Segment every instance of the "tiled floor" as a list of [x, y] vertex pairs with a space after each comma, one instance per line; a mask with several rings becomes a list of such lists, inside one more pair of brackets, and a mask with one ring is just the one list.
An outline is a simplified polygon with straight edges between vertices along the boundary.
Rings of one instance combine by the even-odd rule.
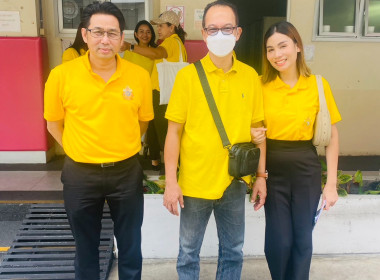
[[41, 190], [39, 191], [52, 190], [50, 191], [62, 190], [62, 184], [60, 180], [61, 171], [0, 171], [0, 191], [26, 191]]

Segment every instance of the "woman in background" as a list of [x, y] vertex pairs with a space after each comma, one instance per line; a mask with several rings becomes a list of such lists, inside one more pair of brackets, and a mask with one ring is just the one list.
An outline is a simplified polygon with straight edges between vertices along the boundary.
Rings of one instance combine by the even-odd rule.
[[[264, 36], [264, 66], [262, 80], [267, 144], [267, 168], [269, 176], [267, 182], [267, 196], [265, 206], [266, 223], [265, 240], [265, 252], [272, 278], [276, 280], [308, 280], [312, 253], [312, 232], [314, 225], [314, 219], [321, 193], [321, 168], [316, 149], [312, 143], [314, 122], [319, 109], [319, 97], [316, 79], [305, 63], [303, 45], [299, 33], [290, 22], [280, 22], [271, 26]], [[322, 199], [325, 203], [326, 210], [333, 206], [338, 199], [336, 187], [337, 181], [337, 169], [339, 145], [338, 140], [338, 131], [335, 124], [342, 119], [337, 108], [328, 82], [323, 78], [323, 84], [328, 108], [330, 113], [332, 128], [330, 144], [326, 148], [327, 170], [327, 183], [323, 190]]]
[[[155, 42], [156, 37], [154, 30], [152, 26], [149, 22], [145, 20], [140, 20], [137, 24], [134, 31], [134, 37], [136, 42], [138, 46], [142, 47], [151, 48], [155, 48], [158, 46]], [[154, 60], [147, 57], [139, 54], [128, 49], [123, 53], [123, 58], [144, 68], [151, 74], [153, 69], [154, 64]]]
[[157, 25], [158, 38], [163, 42], [156, 48], [148, 48], [126, 42], [124, 42], [124, 48], [131, 51], [147, 57], [154, 60], [154, 65], [151, 77], [152, 81], [154, 114], [155, 114], [154, 120], [150, 122], [147, 133], [148, 142], [152, 163], [153, 170], [160, 170], [160, 151], [163, 151], [168, 124], [165, 115], [167, 105], [159, 105], [160, 99], [160, 92], [157, 69], [156, 65], [164, 60], [163, 58], [170, 62], [179, 62], [180, 56], [180, 50], [182, 55], [183, 61], [187, 61], [187, 54], [184, 45], [186, 33], [180, 25], [180, 20], [178, 15], [172, 11], [165, 11], [158, 17], [160, 18], [151, 21], [152, 24]]
[[64, 63], [74, 59], [83, 55], [87, 52], [88, 48], [86, 43], [84, 42], [82, 37], [81, 30], [83, 28], [83, 24], [81, 22], [78, 27], [75, 39], [72, 45], [66, 49], [63, 53], [62, 58], [62, 63]]

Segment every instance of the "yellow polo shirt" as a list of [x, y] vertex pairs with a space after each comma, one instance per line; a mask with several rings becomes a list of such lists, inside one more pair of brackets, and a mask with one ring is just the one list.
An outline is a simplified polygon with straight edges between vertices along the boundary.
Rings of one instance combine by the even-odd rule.
[[[165, 59], [170, 62], [179, 62], [180, 52], [179, 53], [180, 50], [178, 42], [180, 43], [181, 47], [183, 62], [187, 62], [187, 53], [185, 48], [181, 40], [177, 34], [172, 34], [172, 35], [164, 40], [160, 45], [161, 47], [165, 48], [166, 51], [168, 55], [169, 56]], [[151, 77], [152, 81], [152, 89], [154, 89], [158, 91], [160, 91], [159, 85], [158, 74], [156, 65], [161, 62], [163, 61], [163, 59], [159, 59], [154, 61], [154, 65]]]
[[123, 55], [123, 59], [124, 59], [140, 66], [147, 70], [149, 73], [150, 74], [152, 73], [154, 62], [155, 61], [151, 59], [141, 55], [134, 52], [129, 51], [125, 51]]
[[[223, 148], [222, 142], [212, 116], [195, 67], [192, 63], [178, 72], [166, 113], [166, 118], [171, 121], [184, 124], [184, 130], [181, 138], [179, 184], [185, 196], [207, 199], [219, 199], [233, 179], [228, 172], [228, 150]], [[207, 78], [227, 134], [231, 144], [251, 141], [250, 129], [251, 124], [262, 121], [264, 117], [261, 84], [257, 74], [253, 68], [235, 59], [231, 69], [226, 73], [216, 67], [208, 55], [201, 60], [206, 73]]]
[[63, 52], [62, 59], [62, 63], [64, 63], [70, 61], [83, 55], [87, 52], [83, 49], [80, 50], [80, 54], [73, 48], [69, 47]]
[[[308, 77], [300, 76], [296, 85], [292, 88], [281, 80], [278, 76], [275, 80], [263, 85], [264, 110], [265, 114], [265, 125], [267, 129], [267, 138], [271, 139], [292, 141], [309, 140], [313, 138], [313, 126], [315, 121], [316, 115], [319, 110], [319, 98], [317, 85], [315, 75]], [[329, 110], [332, 124], [339, 122], [341, 118], [328, 83], [323, 77], [323, 83], [327, 106]]]
[[[153, 117], [151, 86], [149, 75], [147, 71], [139, 66], [122, 59], [117, 54], [117, 69], [110, 79], [106, 82], [98, 75], [92, 71], [87, 51], [87, 54], [79, 58], [60, 65], [53, 69], [50, 74], [45, 86], [44, 105], [44, 116], [47, 121], [56, 121], [64, 119], [63, 148], [67, 155], [77, 162], [94, 163], [115, 162], [131, 157], [141, 150], [139, 121], [150, 121]], [[125, 89], [133, 92], [129, 97], [125, 94]]]

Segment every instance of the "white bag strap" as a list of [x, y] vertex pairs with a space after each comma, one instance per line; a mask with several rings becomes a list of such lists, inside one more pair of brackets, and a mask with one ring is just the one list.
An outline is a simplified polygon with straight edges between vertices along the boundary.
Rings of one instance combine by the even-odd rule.
[[319, 95], [319, 112], [324, 112], [328, 110], [325, 96], [324, 91], [323, 83], [322, 80], [322, 76], [320, 75], [315, 75], [316, 78]]
[[[179, 58], [179, 62], [183, 62], [182, 49], [180, 41], [176, 39], [178, 43], [179, 47], [179, 55], [180, 53]], [[164, 62], [168, 62], [167, 61], [164, 57], [163, 60]]]

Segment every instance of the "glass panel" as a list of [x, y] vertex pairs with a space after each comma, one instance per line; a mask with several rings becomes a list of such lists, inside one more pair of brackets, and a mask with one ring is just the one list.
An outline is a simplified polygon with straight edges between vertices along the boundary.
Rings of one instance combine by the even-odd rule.
[[123, 3], [117, 3], [115, 2], [115, 4], [122, 12], [124, 16], [126, 23], [126, 30], [134, 30], [136, 25], [138, 21], [145, 19], [145, 5], [144, 1], [133, 1], [135, 2], [127, 1], [122, 1]]
[[369, 0], [368, 13], [368, 27], [367, 32], [370, 33], [380, 33], [380, 0]]
[[[63, 29], [76, 29], [79, 25], [82, 12], [84, 8], [88, 5], [100, 1], [96, 0], [62, 0], [63, 22]], [[145, 18], [145, 1], [143, 0], [132, 1], [128, 0], [111, 0], [122, 12], [125, 18], [126, 22], [126, 30], [134, 30], [135, 26], [137, 22]]]
[[323, 0], [323, 32], [338, 32], [355, 33], [355, 22], [356, 4], [356, 0]]

